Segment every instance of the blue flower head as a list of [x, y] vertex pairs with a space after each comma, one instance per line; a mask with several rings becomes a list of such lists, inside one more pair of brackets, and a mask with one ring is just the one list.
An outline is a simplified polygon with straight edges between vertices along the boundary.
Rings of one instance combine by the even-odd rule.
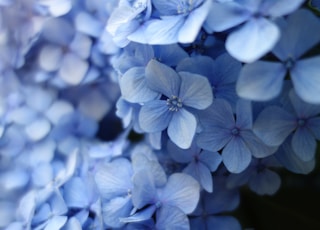
[[146, 102], [142, 107], [139, 114], [139, 120], [141, 128], [147, 132], [158, 132], [168, 128], [167, 132], [171, 140], [177, 145], [182, 148], [188, 148], [190, 147], [197, 128], [197, 120], [191, 109], [202, 110], [207, 108], [211, 104], [213, 99], [211, 87], [207, 79], [201, 75], [184, 72], [177, 73], [172, 69], [154, 60], [151, 60], [146, 69], [146, 77], [148, 86], [156, 92], [161, 93], [164, 100], [160, 100], [158, 99]]

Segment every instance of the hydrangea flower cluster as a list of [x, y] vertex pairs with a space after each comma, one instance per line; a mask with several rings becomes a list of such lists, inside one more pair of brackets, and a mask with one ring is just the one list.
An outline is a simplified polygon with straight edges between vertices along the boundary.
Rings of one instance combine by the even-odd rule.
[[259, 195], [273, 195], [282, 187], [279, 172], [284, 170], [297, 174], [308, 174], [314, 170], [320, 138], [320, 1], [286, 0], [29, 0], [0, 0], [0, 229], [10, 230], [147, 229], [197, 229], [242, 230], [241, 222], [232, 215], [241, 201], [241, 191], [244, 187]]

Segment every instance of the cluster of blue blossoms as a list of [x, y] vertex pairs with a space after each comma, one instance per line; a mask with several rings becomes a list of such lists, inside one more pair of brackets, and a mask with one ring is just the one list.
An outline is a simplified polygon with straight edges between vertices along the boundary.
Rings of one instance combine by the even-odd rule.
[[240, 190], [245, 186], [258, 195], [274, 195], [281, 187], [280, 169], [299, 174], [307, 174], [315, 169], [317, 144], [320, 140], [320, 21], [319, 17], [320, 1], [290, 0], [23, 0], [0, 0], [0, 229], [10, 230], [151, 229], [191, 229], [240, 230], [242, 224], [231, 214], [240, 204]]

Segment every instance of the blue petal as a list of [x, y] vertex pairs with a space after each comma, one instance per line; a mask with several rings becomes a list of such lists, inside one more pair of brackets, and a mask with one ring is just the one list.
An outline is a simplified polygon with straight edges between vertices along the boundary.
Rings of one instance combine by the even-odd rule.
[[75, 17], [75, 26], [77, 29], [77, 31], [81, 32], [94, 37], [99, 37], [103, 30], [103, 25], [99, 20], [99, 19], [88, 13], [84, 12], [79, 12]]
[[63, 229], [66, 230], [82, 230], [82, 228], [81, 224], [77, 218], [73, 217], [71, 217], [66, 224]]
[[200, 162], [192, 162], [182, 171], [190, 175], [198, 181], [202, 187], [202, 188], [208, 192], [212, 192], [213, 190], [213, 185], [212, 176], [210, 171], [206, 165]]
[[218, 167], [222, 161], [222, 157], [221, 156], [218, 152], [214, 152], [203, 150], [200, 154], [199, 159], [202, 163], [206, 165], [210, 170], [212, 172], [216, 171]]
[[292, 80], [296, 93], [300, 97], [305, 101], [309, 103], [318, 104], [320, 103], [320, 82], [319, 73], [320, 57], [318, 56], [316, 57], [310, 58], [302, 60], [297, 61], [297, 62], [293, 69], [290, 71]]
[[192, 144], [189, 149], [182, 149], [180, 148], [171, 141], [168, 141], [167, 146], [167, 148], [168, 152], [173, 159], [175, 161], [179, 163], [186, 163], [191, 162], [194, 158], [194, 156], [198, 154], [200, 150], [194, 142]]
[[128, 195], [124, 197], [118, 197], [113, 199], [109, 202], [105, 203], [102, 204], [102, 214], [104, 223], [108, 226], [115, 228], [119, 228], [123, 226], [125, 224], [120, 221], [120, 218], [128, 217], [133, 208], [132, 204], [131, 199]]
[[151, 60], [148, 64], [146, 68], [146, 79], [149, 87], [155, 91], [161, 93], [170, 98], [174, 95], [174, 96], [178, 96], [181, 81], [179, 75], [171, 68], [155, 60]]
[[226, 48], [230, 55], [234, 57], [240, 61], [249, 63], [257, 60], [270, 51], [271, 51], [280, 37], [280, 31], [276, 25], [264, 18], [259, 18], [255, 19], [252, 19], [245, 24], [240, 28], [229, 35], [226, 41]]
[[133, 173], [130, 162], [126, 159], [120, 158], [111, 162], [100, 168], [97, 172], [95, 176], [95, 180], [97, 184], [98, 189], [100, 193], [101, 197], [108, 200], [118, 196], [126, 195], [128, 192], [128, 190], [132, 188], [131, 178]]
[[150, 89], [147, 85], [146, 79], [145, 76], [145, 68], [143, 67], [134, 67], [125, 72], [125, 73], [121, 78], [119, 82], [121, 91], [122, 97], [129, 102], [134, 103], [140, 103], [144, 102], [149, 101], [158, 97], [159, 93], [156, 92]]
[[45, 226], [44, 230], [58, 230], [62, 228], [65, 224], [66, 223], [68, 218], [65, 216], [56, 216], [52, 217], [52, 218], [48, 220], [46, 227]]
[[157, 207], [154, 205], [152, 205], [128, 217], [122, 218], [120, 218], [120, 221], [124, 223], [142, 222], [143, 221], [151, 219], [151, 218], [155, 211]]
[[165, 45], [153, 46], [154, 50], [154, 56], [163, 63], [169, 66], [175, 66], [183, 59], [188, 57], [188, 54], [177, 44], [174, 44], [170, 45]]
[[236, 107], [236, 126], [241, 129], [251, 129], [253, 121], [252, 120], [252, 109], [251, 102], [246, 100], [240, 100], [242, 99], [238, 100]]
[[310, 104], [303, 101], [300, 99], [292, 89], [289, 94], [289, 97], [296, 113], [299, 118], [308, 118], [313, 117], [320, 113], [320, 106], [318, 105]]
[[171, 112], [173, 113], [171, 122], [169, 123], [168, 130], [168, 135], [172, 141], [173, 142], [179, 147], [185, 149], [189, 148], [190, 147], [194, 137], [196, 131], [197, 123], [195, 116], [183, 108], [176, 112]]
[[64, 198], [66, 203], [68, 207], [77, 208], [84, 208], [88, 206], [89, 204], [89, 196], [86, 185], [83, 180], [79, 177], [75, 177], [71, 179], [64, 185]]
[[197, 181], [190, 176], [182, 173], [174, 173], [168, 178], [168, 182], [159, 195], [160, 200], [164, 203], [165, 206], [172, 206], [178, 208], [186, 214], [190, 214], [196, 207], [198, 203], [200, 195], [200, 187]]
[[133, 181], [134, 186], [132, 192], [132, 200], [134, 207], [138, 209], [142, 208], [146, 205], [151, 204], [155, 204], [158, 199], [157, 197], [157, 193], [154, 178], [149, 174], [148, 170], [141, 170], [134, 174]]
[[[60, 68], [58, 75], [67, 83], [72, 85], [76, 85], [80, 83], [84, 78], [88, 70], [89, 66], [88, 62], [82, 59], [76, 55], [72, 53], [66, 53], [63, 59], [62, 65]], [[76, 66], [77, 68], [74, 67]]]
[[239, 173], [246, 169], [249, 165], [251, 161], [252, 155], [251, 157], [251, 152], [250, 150], [242, 140], [238, 137], [231, 139], [230, 141], [225, 147], [222, 152], [222, 157], [224, 165], [225, 165], [229, 172], [234, 173]]
[[257, 61], [257, 62], [250, 64], [245, 65], [240, 73], [238, 81], [237, 80], [236, 90], [239, 96], [251, 100], [264, 101], [272, 99], [279, 95], [281, 91], [286, 71], [285, 67], [282, 64], [262, 61]]
[[61, 61], [63, 56], [63, 52], [61, 48], [61, 47], [53, 45], [45, 45], [41, 50], [39, 54], [38, 60], [40, 67], [44, 70], [49, 72], [58, 70], [60, 65], [61, 65]]
[[301, 160], [306, 161], [311, 161], [314, 157], [316, 153], [317, 144], [315, 139], [311, 132], [306, 128], [304, 127], [299, 127], [295, 132], [292, 139], [292, 148], [294, 152]]
[[268, 169], [266, 169], [254, 175], [249, 181], [249, 185], [250, 189], [260, 195], [272, 195], [276, 193], [279, 189], [281, 184], [281, 180], [280, 176], [276, 173]]
[[226, 1], [222, 3], [213, 2], [211, 6], [210, 12], [206, 20], [205, 25], [206, 30], [210, 33], [215, 32], [213, 31], [220, 32], [226, 30], [240, 24], [244, 22], [250, 18], [250, 12], [245, 9], [242, 5], [237, 3], [233, 1]]
[[[285, 61], [289, 58], [297, 59], [314, 46], [320, 41], [320, 34], [315, 31], [320, 31], [320, 23], [317, 17], [310, 12], [302, 9], [296, 12], [289, 16], [287, 20], [287, 24], [282, 30], [282, 34], [280, 40], [274, 48], [273, 52], [280, 60]], [[282, 0], [283, 4], [287, 4], [285, 0]], [[304, 25], [308, 25], [307, 27]]]
[[180, 89], [179, 96], [182, 101], [183, 104], [190, 107], [198, 109], [203, 109], [207, 108], [212, 104], [213, 98], [212, 90], [209, 82], [208, 79], [200, 75], [190, 73], [186, 72], [178, 72], [181, 77], [181, 85]]
[[29, 139], [33, 141], [38, 141], [44, 138], [50, 132], [51, 128], [51, 126], [48, 120], [43, 118], [38, 118], [38, 119], [34, 121], [25, 127], [25, 132]]
[[167, 128], [172, 118], [173, 114], [173, 112], [169, 111], [166, 101], [162, 100], [157, 100], [149, 102], [148, 102], [144, 105], [141, 108], [139, 115], [139, 121], [141, 128], [147, 132], [152, 132], [150, 133], [162, 131]]
[[193, 43], [196, 38], [202, 26], [202, 25], [206, 19], [207, 15], [209, 14], [212, 1], [210, 0], [202, 0], [202, 5], [190, 12], [182, 27], [180, 28], [178, 36], [178, 41], [181, 43]]
[[209, 151], [218, 151], [222, 149], [230, 140], [232, 137], [231, 132], [229, 129], [218, 127], [210, 127], [206, 130], [201, 132], [197, 137], [197, 144], [202, 148]]
[[158, 12], [162, 15], [173, 15], [177, 14], [177, 9], [178, 3], [176, 1], [160, 0], [153, 0], [152, 3]]
[[286, 111], [279, 107], [274, 106], [270, 106], [263, 110], [259, 115], [254, 124], [253, 130], [256, 135], [266, 144], [272, 146], [277, 146], [281, 145], [284, 141], [295, 128], [296, 124], [295, 117]]
[[161, 19], [154, 19], [147, 21], [144, 25], [140, 26], [137, 30], [129, 35], [128, 39], [135, 42], [159, 45], [178, 43], [178, 34], [179, 30], [183, 24], [185, 19], [184, 16], [179, 15], [177, 16], [166, 16]]
[[189, 221], [188, 218], [180, 209], [173, 206], [163, 206], [165, 207], [161, 207], [159, 211], [157, 211], [156, 220], [157, 218], [156, 225], [156, 229], [161, 230], [171, 229], [184, 230], [188, 230], [190, 229], [189, 225]]
[[312, 118], [308, 120], [308, 126], [311, 131], [317, 140], [320, 140], [320, 117], [315, 117], [317, 118]]

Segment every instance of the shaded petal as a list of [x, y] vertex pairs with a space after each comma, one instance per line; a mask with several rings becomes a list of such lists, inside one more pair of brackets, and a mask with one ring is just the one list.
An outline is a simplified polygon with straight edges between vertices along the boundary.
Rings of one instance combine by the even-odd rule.
[[250, 189], [260, 195], [272, 195], [276, 193], [279, 189], [281, 184], [281, 180], [280, 176], [276, 173], [268, 169], [266, 169], [261, 172], [259, 172], [252, 177], [249, 181], [249, 185]]
[[156, 229], [159, 230], [175, 229], [180, 230], [189, 230], [189, 221], [187, 216], [180, 209], [173, 206], [169, 206], [165, 205], [167, 206], [161, 207], [158, 212], [157, 210], [156, 221]]
[[317, 118], [313, 118], [308, 120], [308, 124], [307, 124], [309, 128], [317, 140], [320, 140], [320, 117], [315, 117]]
[[186, 174], [180, 173], [174, 173], [169, 177], [166, 185], [160, 194], [160, 199], [163, 203], [163, 206], [171, 206], [176, 207], [183, 211], [186, 214], [190, 214], [196, 207], [199, 200], [200, 194], [200, 187], [197, 181], [190, 176]]
[[237, 3], [233, 1], [228, 1], [221, 3], [213, 2], [211, 6], [211, 8], [206, 20], [205, 25], [206, 30], [210, 33], [215, 32], [213, 31], [220, 32], [229, 29], [244, 22], [250, 18], [250, 12], [245, 9], [242, 5]]
[[148, 88], [145, 76], [145, 68], [143, 67], [134, 67], [125, 72], [125, 73], [121, 78], [119, 82], [121, 91], [122, 97], [129, 102], [135, 103], [139, 103], [149, 101], [156, 98], [156, 97], [160, 94]]
[[294, 0], [290, 1], [290, 5], [286, 0], [276, 0], [278, 1], [273, 1], [274, 3], [266, 10], [265, 15], [267, 15], [273, 17], [278, 17], [286, 15], [291, 13], [299, 8], [305, 0]]
[[310, 173], [315, 167], [315, 159], [313, 158], [312, 160], [308, 161], [303, 161], [296, 155], [292, 149], [291, 143], [290, 141], [286, 141], [279, 150], [275, 154], [275, 156], [280, 163], [288, 170], [295, 173], [299, 174], [303, 174], [305, 175]]
[[158, 201], [157, 194], [154, 177], [153, 179], [152, 177], [153, 176], [149, 174], [148, 170], [141, 170], [134, 174], [133, 181], [134, 186], [132, 192], [132, 202], [135, 208], [139, 209], [144, 207], [146, 205], [150, 204], [154, 204]]
[[297, 61], [294, 67], [290, 72], [292, 80], [296, 93], [300, 97], [305, 101], [309, 103], [318, 104], [320, 103], [320, 79], [319, 74], [320, 56], [315, 57], [302, 60]]
[[222, 157], [224, 165], [225, 165], [229, 172], [234, 173], [239, 173], [246, 169], [249, 165], [251, 161], [252, 155], [251, 157], [251, 152], [244, 142], [243, 141], [243, 140], [238, 137], [235, 137], [226, 145], [222, 152]]
[[172, 118], [173, 114], [173, 112], [169, 111], [166, 101], [162, 100], [157, 100], [149, 102], [148, 102], [144, 105], [141, 108], [139, 115], [139, 121], [141, 128], [147, 132], [152, 132], [152, 133], [161, 131], [167, 128]]
[[161, 93], [170, 98], [170, 97], [174, 96], [178, 96], [181, 81], [179, 75], [171, 68], [153, 59], [148, 63], [148, 64], [145, 71], [146, 79], [149, 87], [153, 90], [157, 92]]
[[236, 90], [239, 96], [243, 98], [251, 100], [264, 101], [272, 99], [279, 95], [281, 91], [286, 71], [285, 67], [282, 64], [262, 61], [257, 61], [257, 62], [250, 64], [245, 65], [242, 69], [240, 73], [239, 78], [236, 85]]
[[[320, 31], [320, 23], [317, 17], [307, 10], [302, 9], [297, 11], [288, 17], [286, 27], [282, 28], [281, 37], [279, 41], [272, 51], [277, 57], [283, 61], [290, 57], [294, 59], [297, 59], [314, 46], [320, 41], [320, 34], [315, 31]], [[281, 0], [282, 4], [288, 5], [285, 0]]]
[[232, 230], [241, 230], [241, 226], [238, 220], [235, 218], [231, 216], [209, 216], [206, 223], [208, 228], [213, 228], [216, 230], [227, 230], [225, 229]]
[[171, 122], [169, 123], [168, 130], [168, 135], [172, 141], [173, 142], [179, 147], [185, 149], [189, 148], [190, 147], [194, 137], [196, 131], [197, 123], [195, 116], [191, 113], [184, 109], [180, 109], [180, 110], [176, 112], [172, 112], [173, 114]]
[[312, 134], [307, 128], [303, 127], [301, 127], [296, 130], [293, 136], [292, 141], [292, 148], [295, 153], [301, 160], [305, 161], [309, 161], [313, 159], [316, 153], [317, 142]]
[[205, 190], [208, 192], [212, 192], [213, 190], [213, 185], [212, 176], [210, 171], [206, 165], [200, 162], [192, 162], [182, 171], [190, 175], [198, 181], [203, 188]]
[[168, 152], [173, 159], [175, 161], [179, 163], [186, 163], [191, 162], [194, 158], [200, 151], [200, 150], [194, 142], [192, 144], [189, 149], [182, 149], [180, 148], [175, 144], [171, 141], [168, 141], [167, 146], [167, 148]]
[[182, 49], [178, 44], [173, 44], [169, 45], [158, 45], [153, 46], [154, 50], [154, 56], [163, 63], [169, 66], [175, 66], [182, 60], [188, 57], [188, 56], [187, 52]]
[[279, 107], [274, 106], [270, 106], [263, 110], [259, 115], [256, 120], [254, 124], [253, 131], [265, 144], [272, 146], [280, 146], [289, 135], [296, 127], [295, 117], [286, 111]]
[[64, 227], [64, 230], [82, 230], [82, 227], [80, 221], [75, 217], [71, 217], [68, 221]]
[[251, 103], [250, 101], [239, 99], [236, 106], [236, 126], [241, 129], [251, 129], [253, 121], [252, 120], [252, 108]]
[[229, 35], [226, 41], [226, 48], [230, 55], [234, 57], [240, 61], [249, 63], [257, 60], [270, 51], [271, 51], [280, 37], [280, 31], [276, 25], [264, 18], [259, 18], [255, 19], [252, 19], [245, 24], [240, 28]]
[[232, 138], [231, 131], [228, 129], [217, 127], [210, 127], [206, 130], [201, 132], [197, 137], [197, 142], [198, 146], [202, 148], [212, 152], [221, 150], [230, 140]]
[[157, 207], [154, 205], [152, 205], [128, 217], [123, 218], [119, 218], [121, 222], [126, 223], [130, 223], [139, 222], [151, 219], [151, 218], [155, 211]]
[[316, 115], [320, 114], [320, 105], [316, 105], [307, 103], [302, 100], [296, 94], [292, 89], [289, 94], [289, 97], [296, 113], [299, 118], [304, 118], [304, 119], [316, 116]]
[[218, 152], [214, 152], [203, 150], [200, 154], [199, 159], [202, 163], [206, 165], [210, 170], [212, 172], [216, 171], [218, 167], [222, 161], [222, 157], [221, 156]]
[[62, 228], [64, 226], [68, 219], [66, 216], [56, 216], [52, 217], [52, 218], [48, 220], [46, 227], [45, 226], [44, 230], [58, 230]]
[[121, 223], [120, 218], [128, 217], [133, 208], [131, 200], [131, 197], [127, 196], [123, 197], [118, 197], [111, 200], [110, 202], [102, 204], [102, 214], [103, 220], [106, 225], [114, 228], [118, 228], [122, 227], [125, 223]]
[[213, 98], [212, 90], [209, 82], [207, 78], [200, 75], [190, 73], [186, 72], [178, 72], [181, 77], [181, 84], [179, 96], [182, 101], [183, 104], [190, 107], [198, 109], [204, 109], [208, 107], [212, 104]]

